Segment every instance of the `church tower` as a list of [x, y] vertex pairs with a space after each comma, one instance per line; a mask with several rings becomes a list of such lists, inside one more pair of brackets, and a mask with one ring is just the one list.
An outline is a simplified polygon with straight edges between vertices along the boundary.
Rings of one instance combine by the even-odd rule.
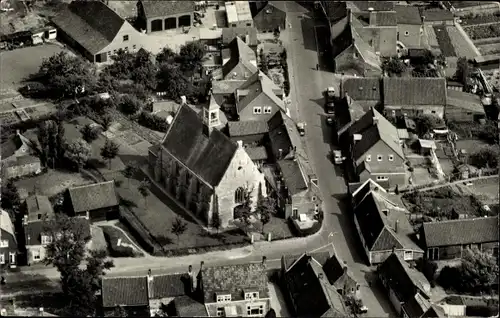
[[220, 126], [220, 120], [219, 116], [220, 108], [212, 94], [210, 94], [210, 99], [209, 104], [203, 107], [203, 123], [205, 127], [208, 134], [209, 135], [212, 131], [216, 127]]

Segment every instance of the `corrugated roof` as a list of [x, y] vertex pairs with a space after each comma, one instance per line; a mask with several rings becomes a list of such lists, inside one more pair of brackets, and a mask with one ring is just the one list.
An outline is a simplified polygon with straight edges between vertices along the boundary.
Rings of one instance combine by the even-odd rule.
[[454, 17], [453, 13], [447, 10], [434, 8], [434, 9], [423, 10], [421, 15], [424, 21], [450, 21], [454, 19]]
[[396, 12], [375, 12], [370, 18], [370, 24], [377, 26], [396, 26], [397, 24], [397, 16]]
[[347, 93], [353, 100], [358, 101], [370, 100], [371, 101], [382, 101], [382, 81], [380, 77], [351, 77], [343, 79], [341, 85], [343, 97]]

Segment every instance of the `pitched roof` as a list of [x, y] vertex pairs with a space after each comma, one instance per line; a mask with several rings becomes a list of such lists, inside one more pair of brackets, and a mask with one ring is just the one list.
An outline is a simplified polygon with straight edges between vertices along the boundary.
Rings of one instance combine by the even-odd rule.
[[414, 6], [406, 5], [397, 5], [396, 4], [395, 9], [397, 16], [397, 23], [399, 24], [416, 25], [421, 25], [422, 21], [420, 16], [420, 12], [418, 8]]
[[347, 5], [347, 3], [343, 1], [321, 1], [321, 3], [325, 11], [327, 19], [328, 19], [330, 23], [336, 22], [341, 19], [347, 16], [348, 12]]
[[409, 267], [409, 264], [400, 258], [396, 253], [392, 253], [379, 267], [379, 272], [384, 276], [390, 287], [396, 295], [399, 301], [404, 302], [411, 300], [416, 295], [417, 291], [420, 292], [428, 299], [428, 294], [430, 285], [424, 275], [415, 269]]
[[239, 90], [247, 92], [244, 98], [237, 102], [236, 107], [238, 114], [244, 109], [254, 100], [262, 94], [266, 95], [277, 107], [284, 110], [285, 108], [283, 100], [276, 96], [276, 93], [281, 90], [263, 73], [259, 71], [253, 74], [247, 81], [247, 82], [240, 87]]
[[407, 78], [385, 77], [383, 80], [383, 87], [384, 105], [402, 105], [406, 106], [415, 105], [446, 105], [446, 95], [447, 91], [445, 78]]
[[301, 137], [298, 132], [296, 123], [283, 111], [279, 111], [272, 117], [268, 120], [269, 134], [271, 148], [275, 157], [278, 157], [280, 153], [279, 149], [282, 149], [282, 156], [287, 157], [291, 152], [293, 148], [296, 147], [294, 154], [307, 160], [307, 155], [302, 145]]
[[12, 235], [14, 239], [16, 238], [14, 226], [8, 212], [2, 209], [0, 209], [0, 229]]
[[481, 102], [481, 98], [477, 95], [469, 93], [459, 91], [452, 89], [447, 89], [447, 106], [455, 107], [474, 112], [484, 114], [485, 112], [483, 104]]
[[0, 145], [1, 159], [2, 160], [3, 160], [15, 154], [16, 151], [23, 145], [23, 141], [22, 140], [17, 133], [7, 140]]
[[139, 277], [126, 277], [108, 278], [106, 277], [102, 279], [102, 297], [103, 307], [108, 308], [112, 308], [120, 305], [133, 306], [144, 306], [149, 304], [148, 293], [148, 284], [146, 275]]
[[267, 151], [265, 147], [248, 147], [244, 149], [252, 160], [264, 160], [268, 159], [268, 156]]
[[447, 10], [434, 8], [432, 9], [422, 10], [422, 14], [421, 14], [424, 20], [424, 22], [427, 21], [450, 21], [454, 19], [454, 16], [452, 12]]
[[268, 132], [268, 126], [267, 122], [259, 121], [235, 121], [237, 122], [230, 121], [228, 124], [229, 136], [232, 137], [249, 136], [251, 135], [264, 134]]
[[62, 10], [56, 16], [52, 18], [52, 22], [86, 50], [92, 54], [96, 54], [110, 44], [117, 35], [124, 23], [128, 23], [115, 12], [107, 6], [102, 1], [73, 1]]
[[286, 12], [285, 12], [281, 1], [268, 1], [266, 5], [253, 17], [254, 24], [257, 29], [266, 30], [282, 28], [285, 26], [286, 20]]
[[429, 300], [428, 300], [423, 296], [419, 293], [418, 293], [413, 297], [411, 298], [406, 302], [403, 305], [404, 310], [409, 317], [420, 317], [430, 309], [431, 309], [431, 304]]
[[54, 215], [54, 211], [52, 205], [47, 196], [37, 195], [31, 195], [26, 198], [25, 202], [28, 216], [28, 221], [36, 220], [40, 220], [42, 218], [47, 217], [51, 217]]
[[119, 204], [114, 181], [107, 181], [98, 183], [74, 187], [68, 189], [74, 212], [84, 212], [102, 208], [115, 206]]
[[39, 157], [29, 155], [25, 155], [23, 156], [19, 156], [17, 157], [15, 163], [13, 160], [12, 165], [15, 166], [22, 166], [41, 162]]
[[201, 119], [196, 112], [183, 104], [179, 109], [162, 142], [162, 145], [169, 153], [206, 182], [213, 186], [217, 186], [225, 173], [237, 149], [237, 145], [233, 142], [220, 131], [215, 129], [208, 135], [205, 127]]
[[[41, 245], [41, 234], [50, 231], [50, 223], [46, 223], [47, 220], [37, 220], [29, 222], [24, 226], [24, 230], [26, 239], [26, 245], [28, 246]], [[71, 226], [74, 232], [78, 231], [82, 233], [83, 237], [91, 237], [90, 225], [89, 221], [85, 218], [81, 217], [72, 217], [71, 220]]]
[[349, 130], [351, 135], [356, 134], [362, 135], [362, 139], [354, 144], [352, 151], [353, 155], [356, 160], [360, 158], [373, 146], [379, 141], [381, 140], [399, 156], [405, 158], [402, 148], [399, 142], [399, 139], [396, 127], [391, 124], [383, 115], [373, 108], [366, 112], [360, 119], [351, 126]]
[[427, 247], [432, 247], [458, 245], [467, 244], [492, 242], [500, 240], [498, 230], [499, 225], [497, 217], [484, 217], [482, 218], [478, 218], [451, 220], [436, 222], [423, 223], [423, 227], [424, 239]]
[[377, 77], [352, 77], [346, 78], [341, 82], [341, 92], [343, 97], [347, 94], [355, 101], [361, 100], [380, 101], [382, 100], [382, 82], [381, 78]]
[[374, 14], [370, 16], [370, 24], [377, 26], [396, 26], [397, 24], [397, 16], [396, 12], [389, 12], [381, 11], [379, 12], [374, 12]]
[[205, 305], [193, 299], [189, 296], [179, 296], [174, 299], [174, 303], [177, 314], [181, 317], [208, 317], [208, 315]]
[[366, 112], [360, 104], [349, 97], [345, 97], [335, 104], [335, 114], [334, 118], [335, 122], [335, 127], [337, 130], [338, 135], [340, 135], [349, 128], [350, 125], [361, 118]]
[[184, 274], [172, 274], [168, 275], [159, 275], [153, 276], [152, 284], [151, 299], [158, 299], [170, 297], [174, 297], [181, 296], [186, 294], [186, 286], [183, 280], [185, 276]]
[[225, 78], [231, 73], [236, 71], [236, 68], [240, 69], [251, 74], [258, 72], [258, 68], [250, 61], [256, 61], [256, 55], [254, 51], [239, 37], [235, 37], [228, 45], [228, 49], [230, 53], [230, 59], [223, 65], [222, 70], [223, 76], [226, 80], [230, 78]]
[[358, 9], [362, 11], [369, 11], [370, 8], [373, 8], [374, 11], [390, 11], [394, 10], [394, 6], [395, 6], [394, 2], [390, 1], [357, 1], [353, 2]]
[[212, 94], [232, 94], [246, 82], [245, 80], [216, 80], [212, 81]]
[[190, 0], [182, 1], [149, 1], [141, 0], [140, 3], [142, 3], [146, 17], [146, 18], [150, 18], [161, 17], [180, 14], [187, 13], [191, 13], [195, 11], [195, 1], [188, 1]]
[[292, 196], [305, 190], [307, 190], [308, 186], [307, 181], [303, 174], [298, 160], [279, 160], [277, 163], [281, 172], [283, 176], [284, 182]]
[[268, 285], [268, 281], [266, 273], [266, 266], [261, 263], [255, 263], [253, 264], [244, 264], [206, 267], [202, 269], [201, 276], [204, 293], [204, 303], [211, 303], [215, 302], [216, 293], [222, 293], [231, 294], [233, 301], [238, 300], [243, 300], [244, 290], [258, 290], [261, 299], [269, 296]]
[[[227, 45], [233, 41], [236, 36], [241, 37], [245, 42], [249, 46], [258, 46], [257, 32], [258, 34], [257, 29], [253, 27], [241, 27], [239, 28], [222, 28], [222, 41], [224, 45]], [[248, 34], [248, 39], [247, 37]]]

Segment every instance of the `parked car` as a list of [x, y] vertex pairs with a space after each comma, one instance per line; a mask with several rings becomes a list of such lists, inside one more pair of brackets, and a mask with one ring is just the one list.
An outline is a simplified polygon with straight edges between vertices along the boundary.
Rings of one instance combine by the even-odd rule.
[[304, 136], [305, 134], [305, 128], [306, 124], [303, 122], [301, 122], [297, 124], [297, 128], [300, 135], [300, 136]]
[[326, 119], [326, 124], [329, 126], [333, 126], [334, 124], [334, 117], [332, 116], [327, 116]]
[[332, 150], [334, 162], [334, 164], [338, 165], [342, 164], [345, 159], [345, 157], [342, 157], [342, 154], [340, 150]]

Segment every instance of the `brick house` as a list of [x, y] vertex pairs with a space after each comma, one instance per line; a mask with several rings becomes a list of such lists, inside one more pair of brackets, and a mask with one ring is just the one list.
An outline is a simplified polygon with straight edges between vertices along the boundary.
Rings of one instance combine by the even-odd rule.
[[377, 270], [378, 276], [384, 287], [389, 294], [389, 298], [398, 315], [405, 318], [422, 317], [430, 307], [430, 284], [423, 274], [417, 270], [413, 268], [399, 256], [395, 253], [391, 253], [383, 263], [379, 265]]
[[425, 114], [434, 115], [443, 118], [447, 95], [446, 82], [446, 78], [411, 78], [385, 77], [383, 80], [383, 100], [385, 112], [392, 116], [403, 115], [414, 116], [418, 114]]
[[405, 156], [399, 140], [397, 129], [374, 108], [368, 110], [360, 119], [351, 125], [347, 132], [349, 137], [349, 144], [347, 153], [349, 153], [353, 171], [361, 183], [370, 178], [379, 181], [389, 181], [390, 185], [406, 186], [408, 179], [405, 163]]
[[[222, 65], [221, 73], [222, 79], [227, 80], [247, 80], [252, 75], [258, 72], [256, 53], [239, 37], [235, 37], [229, 44], [227, 48], [223, 48], [221, 54], [223, 67]], [[219, 79], [216, 72], [214, 78]]]
[[451, 89], [447, 89], [447, 101], [445, 109], [445, 118], [448, 120], [458, 122], [474, 122], [478, 123], [482, 119], [486, 119], [485, 108], [481, 102], [481, 98], [477, 95], [455, 90]]
[[42, 167], [41, 162], [39, 158], [34, 156], [29, 155], [27, 156], [19, 156], [2, 162], [3, 168], [3, 174], [5, 179], [13, 178], [17, 178], [34, 174], [40, 174], [42, 171]]
[[250, 147], [263, 145], [267, 138], [269, 130], [268, 123], [264, 121], [234, 121], [232, 122], [228, 122], [228, 137], [235, 142], [241, 140], [244, 146], [248, 146]]
[[397, 27], [398, 31], [397, 40], [398, 41], [403, 44], [405, 48], [420, 48], [422, 45], [423, 29], [423, 25], [418, 7], [407, 5], [396, 5], [395, 9], [397, 16]]
[[338, 291], [338, 287], [331, 283], [330, 277], [328, 275], [331, 271], [326, 264], [329, 258], [328, 253], [314, 253], [311, 255], [304, 254], [297, 258], [293, 258], [282, 256], [281, 267], [281, 276], [285, 289], [284, 293], [287, 300], [293, 309], [295, 316], [304, 317], [348, 317], [348, 310], [342, 296]]
[[204, 107], [201, 118], [197, 113], [184, 104], [178, 111], [163, 140], [160, 145], [152, 146], [149, 150], [149, 170], [155, 181], [187, 208], [207, 224], [211, 224], [213, 214], [216, 213], [221, 220], [222, 227], [227, 227], [234, 219], [234, 212], [244, 201], [244, 189], [251, 190], [252, 201], [257, 202], [259, 184], [262, 188], [262, 193], [266, 193], [264, 176], [258, 169], [246, 152], [242, 141], [234, 142], [216, 128], [220, 125], [219, 108]]
[[354, 13], [354, 15], [364, 28], [356, 30], [373, 49], [378, 56], [386, 57], [397, 56], [397, 47], [396, 43], [397, 39], [397, 16], [395, 11], [375, 11], [367, 12]]
[[[40, 236], [42, 228], [42, 222], [50, 219], [54, 217], [54, 211], [52, 205], [47, 196], [33, 194], [28, 196], [22, 206], [22, 211], [24, 215], [23, 220], [23, 228], [25, 235], [25, 244], [23, 252], [25, 253], [27, 264], [39, 262], [45, 258], [45, 249], [41, 250], [42, 240]], [[43, 243], [46, 244], [47, 239], [43, 239]]]
[[282, 99], [283, 95], [282, 89], [275, 85], [273, 81], [262, 72], [258, 71], [249, 77], [245, 83], [235, 91], [236, 111], [239, 120], [248, 121], [254, 120], [259, 121], [267, 121], [271, 118], [278, 112], [286, 110], [285, 105]]
[[382, 94], [382, 77], [348, 77], [341, 80], [340, 87], [340, 98], [348, 96], [354, 101], [362, 107], [367, 112], [372, 106], [379, 110], [381, 108], [383, 103]]
[[[265, 1], [265, 5], [260, 7], [253, 15], [254, 25], [260, 33], [264, 33], [284, 30], [286, 27], [286, 14], [285, 9], [284, 2], [278, 1]], [[254, 3], [256, 2], [250, 3], [252, 9], [252, 4], [256, 4]]]
[[18, 263], [18, 247], [16, 234], [14, 226], [8, 212], [7, 212], [0, 208], [0, 267], [3, 270], [7, 268], [15, 268]]
[[36, 146], [30, 139], [26, 137], [18, 130], [15, 135], [14, 135], [1, 144], [0, 147], [1, 161], [7, 161], [15, 159], [17, 157], [27, 156], [34, 155], [35, 153]]
[[97, 63], [110, 61], [110, 57], [120, 49], [127, 51], [137, 51], [142, 47], [145, 36], [138, 31], [127, 21], [121, 17], [104, 3], [100, 1], [73, 1], [51, 20], [58, 28], [58, 37], [65, 41], [91, 62]]
[[425, 253], [427, 259], [432, 260], [444, 260], [448, 259], [461, 258], [465, 248], [469, 248], [476, 247], [480, 250], [491, 253], [498, 256], [499, 243], [498, 222], [498, 217], [486, 217], [482, 218], [477, 218], [450, 220], [438, 222], [424, 222], [420, 230], [420, 237]]
[[74, 187], [68, 189], [65, 198], [64, 203], [67, 207], [68, 211], [70, 211], [76, 216], [84, 216], [92, 222], [117, 219], [119, 216], [119, 202], [115, 186], [114, 181], [107, 181], [98, 183]]
[[412, 261], [423, 257], [423, 251], [413, 240], [414, 232], [412, 227], [407, 218], [407, 212], [399, 198], [388, 193], [380, 186], [370, 180], [352, 193], [354, 218], [354, 223], [366, 254], [370, 265], [382, 263], [393, 253], [400, 255], [406, 261]]
[[137, 2], [138, 21], [142, 29], [143, 29], [148, 33], [174, 29], [184, 27], [191, 27], [194, 21], [195, 1], [149, 1], [141, 0]]

